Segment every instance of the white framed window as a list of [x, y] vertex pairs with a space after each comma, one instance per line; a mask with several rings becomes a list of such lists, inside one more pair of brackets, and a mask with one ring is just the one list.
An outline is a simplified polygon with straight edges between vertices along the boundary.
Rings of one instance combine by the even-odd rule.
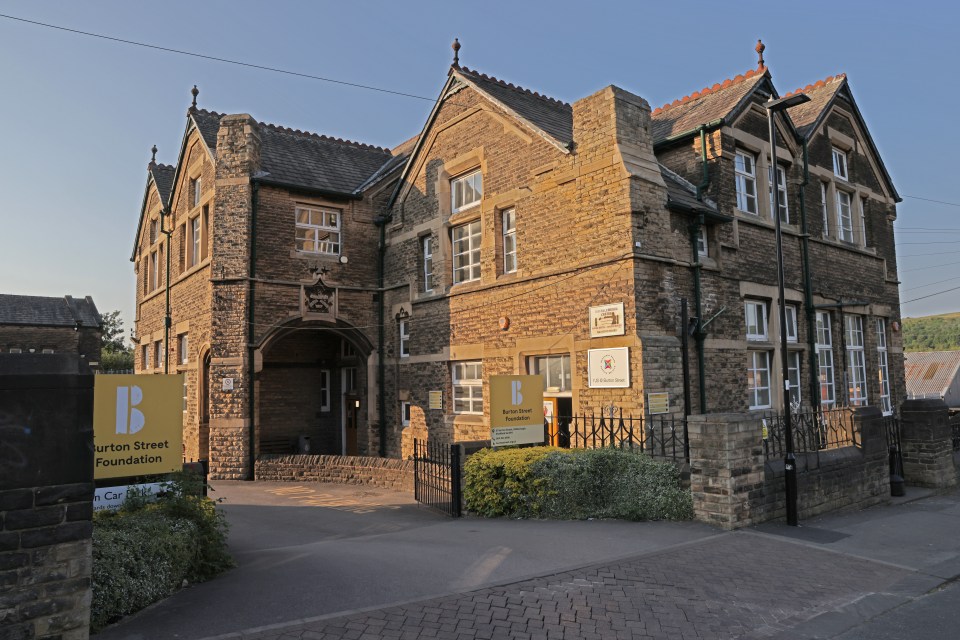
[[350, 342], [346, 340], [341, 340], [341, 347], [340, 354], [341, 358], [353, 358], [357, 356], [356, 350]]
[[737, 208], [742, 211], [756, 215], [758, 215], [756, 181], [756, 168], [754, 156], [742, 151], [737, 151], [735, 158], [735, 171], [737, 202]]
[[799, 407], [802, 399], [801, 386], [801, 351], [792, 351], [788, 353], [788, 380], [790, 385], [789, 390], [789, 397], [791, 405], [795, 407]]
[[831, 319], [829, 312], [819, 310], [816, 314], [817, 331], [816, 350], [818, 358], [820, 393], [820, 401], [822, 406], [832, 406], [835, 402], [835, 390]]
[[853, 230], [851, 206], [851, 197], [849, 193], [841, 190], [836, 190], [837, 212], [837, 220], [838, 238], [843, 241], [852, 243], [854, 241]]
[[822, 235], [825, 237], [829, 236], [829, 220], [828, 207], [827, 184], [828, 183], [820, 182], [821, 190], [821, 209], [823, 221], [823, 228]]
[[[786, 173], [784, 168], [778, 165], [776, 169], [776, 183], [779, 201], [778, 204], [781, 223], [786, 224], [790, 223], [787, 194], [786, 179]], [[768, 180], [770, 196], [770, 207], [772, 213], [773, 207], [773, 173], [772, 168], [768, 172]]]
[[320, 380], [319, 389], [321, 405], [319, 409], [323, 412], [329, 412], [331, 403], [331, 381], [330, 370], [326, 369], [322, 369], [320, 372]]
[[409, 328], [409, 320], [404, 319], [399, 321], [399, 353], [401, 358], [409, 357], [410, 353], [409, 348], [409, 341], [410, 337]]
[[476, 171], [460, 176], [451, 180], [451, 212], [456, 213], [479, 204], [482, 198], [482, 176], [480, 170]]
[[156, 243], [159, 237], [159, 219], [155, 219], [151, 221], [150, 226], [149, 242], [151, 245]]
[[531, 375], [541, 375], [543, 379], [543, 391], [552, 393], [567, 392], [572, 391], [571, 358], [569, 354], [558, 354], [556, 355], [534, 356], [528, 360], [528, 369]]
[[338, 256], [341, 249], [341, 222], [342, 212], [338, 209], [323, 207], [310, 207], [298, 205], [295, 210], [296, 229], [295, 234], [296, 250], [304, 252]]
[[865, 247], [867, 246], [867, 239], [866, 224], [864, 202], [864, 198], [858, 196], [857, 200], [858, 204], [859, 232], [860, 234], [860, 244]]
[[343, 393], [351, 393], [357, 389], [357, 371], [356, 367], [345, 367], [341, 369], [342, 373], [343, 389], [342, 388]]
[[480, 279], [480, 259], [481, 225], [480, 219], [470, 223], [454, 227], [452, 231], [453, 245], [453, 283], [457, 284]]
[[768, 341], [768, 333], [767, 310], [766, 303], [758, 301], [748, 301], [745, 302], [746, 337], [748, 341]]
[[880, 399], [881, 411], [886, 415], [890, 415], [893, 413], [891, 397], [888, 360], [887, 353], [886, 319], [882, 318], [876, 318], [876, 324], [878, 367], [878, 372], [880, 392]]
[[150, 364], [150, 360], [151, 350], [149, 345], [144, 345], [141, 347], [142, 355], [141, 353], [142, 367], [145, 371], [146, 370], [151, 368]]
[[164, 350], [162, 341], [155, 341], [155, 355], [154, 359], [156, 368], [161, 368], [164, 363]]
[[188, 364], [188, 333], [183, 333], [178, 336], [178, 362], [181, 364]]
[[698, 229], [697, 242], [697, 248], [698, 256], [703, 257], [709, 257], [709, 249], [707, 237], [707, 231], [705, 225], [700, 225]]
[[483, 414], [482, 374], [482, 362], [478, 361], [452, 362], [453, 401], [455, 413], [472, 414]]
[[770, 353], [766, 351], [749, 351], [749, 359], [747, 375], [748, 401], [750, 409], [759, 409], [771, 407], [770, 390]]
[[201, 216], [196, 216], [190, 220], [190, 242], [187, 259], [188, 259], [188, 266], [196, 266], [200, 261], [201, 254], [202, 228], [202, 221]]
[[402, 426], [409, 426], [411, 421], [411, 402], [407, 401], [401, 401], [401, 414]]
[[433, 278], [433, 254], [432, 249], [431, 236], [423, 236], [421, 241], [422, 245], [423, 274], [424, 292], [430, 294], [433, 290], [434, 285]]
[[785, 305], [786, 333], [787, 342], [798, 343], [798, 309], [796, 305]]
[[848, 359], [848, 403], [853, 406], [864, 406], [868, 403], [864, 345], [864, 338], [862, 316], [856, 315], [844, 315], [844, 322], [846, 346]]
[[516, 219], [514, 208], [502, 210], [503, 264], [504, 273], [514, 273], [517, 269]]
[[150, 253], [150, 262], [148, 271], [149, 283], [148, 291], [155, 291], [159, 286], [159, 276], [160, 250], [155, 250]]
[[846, 181], [849, 180], [848, 175], [847, 153], [835, 147], [832, 150], [833, 170], [835, 176]]
[[201, 198], [201, 177], [197, 176], [196, 178], [190, 180], [191, 206], [195, 207], [199, 205]]

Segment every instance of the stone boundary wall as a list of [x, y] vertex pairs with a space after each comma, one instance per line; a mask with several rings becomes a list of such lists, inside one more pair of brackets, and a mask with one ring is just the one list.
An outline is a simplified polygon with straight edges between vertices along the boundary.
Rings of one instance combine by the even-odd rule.
[[325, 482], [364, 485], [400, 491], [414, 492], [414, 461], [375, 457], [293, 454], [291, 455], [261, 455], [256, 462], [256, 479], [266, 481], [299, 482]]

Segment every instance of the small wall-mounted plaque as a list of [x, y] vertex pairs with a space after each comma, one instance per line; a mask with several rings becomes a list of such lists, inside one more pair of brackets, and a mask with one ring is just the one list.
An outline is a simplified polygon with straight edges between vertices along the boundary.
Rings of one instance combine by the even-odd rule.
[[442, 391], [429, 391], [429, 409], [433, 410], [434, 409], [439, 410], [443, 410]]
[[222, 378], [222, 391], [232, 391], [234, 388], [234, 378]]
[[660, 392], [656, 393], [647, 393], [648, 409], [650, 415], [661, 414], [665, 414], [670, 412], [670, 401], [668, 392]]

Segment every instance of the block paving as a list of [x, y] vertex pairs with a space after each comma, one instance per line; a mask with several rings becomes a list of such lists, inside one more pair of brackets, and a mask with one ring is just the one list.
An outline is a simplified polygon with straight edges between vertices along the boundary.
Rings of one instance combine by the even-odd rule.
[[348, 640], [444, 638], [454, 640], [511, 638], [524, 640], [547, 639], [654, 638], [686, 640], [694, 638], [763, 638], [775, 636], [819, 614], [849, 605], [869, 593], [880, 592], [912, 572], [906, 569], [818, 549], [784, 539], [742, 531], [641, 557], [560, 573], [505, 585], [376, 610], [223, 636], [248, 640]]

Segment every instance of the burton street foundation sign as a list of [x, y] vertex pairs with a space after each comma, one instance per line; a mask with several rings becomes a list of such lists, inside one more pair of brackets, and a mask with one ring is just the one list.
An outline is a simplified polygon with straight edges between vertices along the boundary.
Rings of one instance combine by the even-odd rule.
[[491, 414], [491, 445], [496, 446], [504, 446], [524, 444], [542, 444], [544, 440], [543, 377], [538, 375], [525, 376], [493, 376], [489, 377]]
[[99, 479], [170, 473], [180, 469], [182, 464], [182, 409], [183, 375], [97, 375], [94, 386], [94, 478]]

